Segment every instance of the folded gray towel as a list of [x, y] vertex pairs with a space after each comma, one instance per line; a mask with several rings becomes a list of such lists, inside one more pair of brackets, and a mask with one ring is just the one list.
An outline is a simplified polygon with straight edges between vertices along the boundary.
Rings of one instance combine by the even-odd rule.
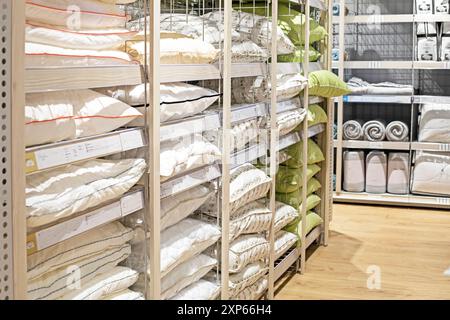
[[364, 136], [363, 127], [362, 122], [361, 122], [357, 120], [349, 120], [343, 124], [343, 139], [346, 140], [362, 140]]
[[363, 127], [363, 131], [365, 140], [370, 141], [381, 141], [385, 140], [386, 134], [386, 128], [382, 121], [375, 120], [371, 120], [373, 121], [366, 122]]
[[387, 140], [392, 141], [408, 141], [409, 139], [409, 129], [407, 125], [403, 122], [399, 121], [392, 121], [386, 128], [386, 136]]

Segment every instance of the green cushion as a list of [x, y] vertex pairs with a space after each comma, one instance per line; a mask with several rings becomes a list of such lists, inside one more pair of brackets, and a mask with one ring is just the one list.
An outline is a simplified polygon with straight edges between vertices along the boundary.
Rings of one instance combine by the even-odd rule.
[[[279, 55], [278, 57], [278, 61], [281, 62], [289, 62], [302, 63], [304, 60], [304, 48], [298, 47], [297, 47], [294, 53], [286, 55]], [[309, 57], [309, 61], [311, 62], [315, 62], [319, 60], [321, 56], [321, 53], [314, 48], [310, 46]]]
[[[303, 168], [290, 168], [286, 166], [280, 166], [278, 172], [276, 176], [276, 192], [281, 193], [290, 193], [295, 191], [301, 188], [303, 172]], [[313, 164], [307, 166], [307, 179], [309, 180], [318, 173], [322, 169], [317, 165]]]
[[328, 98], [342, 96], [351, 93], [346, 83], [333, 73], [327, 70], [322, 70], [320, 71], [316, 71], [309, 74], [309, 94], [313, 96], [318, 96]]
[[[306, 235], [308, 234], [315, 228], [323, 223], [323, 219], [317, 214], [313, 212], [309, 212], [306, 217]], [[296, 235], [301, 239], [302, 231], [302, 224], [301, 217], [299, 217], [286, 227], [283, 229]]]
[[[302, 202], [302, 187], [290, 193], [279, 193], [277, 189], [276, 200], [289, 205], [297, 209], [299, 209]], [[320, 182], [317, 179], [313, 178], [308, 181], [307, 188], [307, 197], [308, 195], [307, 202], [310, 195], [319, 190], [321, 186]], [[313, 198], [310, 199], [311, 203], [307, 203], [307, 207], [314, 204], [312, 203], [318, 200]]]
[[[317, 207], [320, 203], [321, 202], [321, 198], [317, 195], [316, 194], [312, 194], [307, 197], [306, 206], [306, 211], [310, 211]], [[300, 210], [301, 212], [303, 205], [303, 204], [302, 203]]]
[[323, 108], [316, 104], [312, 105], [310, 105], [308, 109], [308, 125], [311, 126], [316, 125], [322, 123], [326, 123], [328, 122], [328, 118], [326, 113]]
[[[302, 168], [303, 150], [303, 141], [302, 141], [286, 149], [286, 153], [291, 157], [288, 161], [286, 161], [285, 165], [292, 168]], [[325, 160], [324, 156], [320, 148], [312, 139], [308, 139], [307, 145], [308, 151], [308, 165], [317, 163], [321, 162]]]

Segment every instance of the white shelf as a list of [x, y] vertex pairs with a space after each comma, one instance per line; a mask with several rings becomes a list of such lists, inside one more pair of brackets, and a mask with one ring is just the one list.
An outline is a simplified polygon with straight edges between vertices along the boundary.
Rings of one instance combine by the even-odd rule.
[[37, 251], [42, 250], [95, 228], [110, 222], [123, 218], [144, 208], [144, 192], [142, 188], [126, 193], [121, 199], [114, 202], [91, 211], [87, 213], [65, 221], [39, 231], [32, 233], [27, 236], [27, 253], [31, 254]]
[[[391, 150], [410, 150], [410, 142], [396, 142], [384, 141], [380, 142], [360, 141], [355, 141], [343, 140], [343, 148], [356, 149], [368, 149]], [[337, 147], [338, 142], [336, 139], [334, 142], [334, 146]]]
[[431, 196], [409, 195], [380, 194], [357, 193], [343, 192], [339, 194], [334, 193], [334, 200], [338, 202], [348, 202], [353, 203], [374, 204], [393, 205], [412, 206], [427, 206], [433, 208], [441, 208], [450, 209], [450, 198], [442, 197]]
[[141, 128], [121, 130], [97, 136], [62, 142], [46, 145], [34, 147], [26, 149], [26, 156], [25, 171], [28, 174], [76, 162], [102, 157], [113, 154], [143, 147], [146, 145], [144, 133]]
[[[446, 70], [450, 69], [450, 62], [430, 61], [344, 61], [344, 69], [381, 69], [404, 70], [409, 70], [413, 69], [418, 70]], [[333, 68], [338, 70], [339, 66], [339, 62], [333, 60]]]
[[412, 104], [413, 98], [412, 96], [404, 95], [396, 96], [392, 95], [349, 95], [343, 97], [343, 103], [369, 103], [388, 104], [386, 103], [393, 104]]
[[[267, 105], [264, 103], [255, 103], [257, 104], [239, 105], [233, 105], [231, 111], [231, 123], [235, 123], [243, 121], [257, 117], [262, 117], [267, 115], [268, 114], [267, 109]], [[221, 123], [220, 126], [222, 125]]]
[[170, 123], [165, 123], [161, 124], [160, 129], [160, 135], [161, 141], [164, 141], [172, 139], [197, 133], [201, 133], [209, 130], [213, 130], [223, 127], [219, 116], [217, 113], [212, 113], [185, 119]]
[[296, 247], [290, 251], [283, 257], [281, 261], [280, 261], [275, 265], [274, 276], [274, 281], [276, 281], [282, 277], [289, 269], [289, 268], [297, 262], [301, 254], [299, 249]]
[[221, 172], [219, 166], [216, 164], [204, 167], [192, 171], [183, 175], [161, 183], [161, 198], [165, 198], [171, 195], [174, 195], [184, 191], [188, 190], [204, 183], [206, 183], [218, 178], [221, 176]]
[[48, 68], [40, 68], [26, 69], [25, 76], [25, 90], [27, 93], [51, 91], [64, 90], [70, 90], [106, 87], [124, 85], [137, 85], [143, 83], [144, 79], [142, 67], [138, 65], [132, 65], [128, 66], [115, 66], [107, 67], [103, 66], [95, 67], [70, 67]]
[[306, 236], [306, 249], [307, 249], [316, 241], [320, 238], [322, 229], [321, 226], [319, 226], [315, 228]]
[[233, 155], [231, 157], [231, 167], [233, 168], [237, 167], [246, 163], [250, 163], [258, 159], [258, 158], [265, 157], [267, 154], [267, 145], [264, 143], [258, 143], [260, 144], [256, 144], [252, 145], [245, 149], [237, 152]]
[[412, 142], [411, 147], [412, 150], [419, 151], [423, 151], [442, 152], [450, 152], [450, 144], [437, 143], [417, 142]]
[[450, 97], [448, 96], [432, 96], [416, 95], [418, 96], [414, 96], [414, 103], [417, 104], [433, 103], [442, 104], [450, 104]]
[[[450, 15], [446, 14], [391, 14], [384, 15], [361, 15], [345, 16], [345, 24], [386, 24], [393, 23], [391, 24], [400, 23], [417, 23], [426, 22], [430, 23], [437, 22], [450, 22]], [[333, 16], [333, 24], [339, 24], [339, 16]]]

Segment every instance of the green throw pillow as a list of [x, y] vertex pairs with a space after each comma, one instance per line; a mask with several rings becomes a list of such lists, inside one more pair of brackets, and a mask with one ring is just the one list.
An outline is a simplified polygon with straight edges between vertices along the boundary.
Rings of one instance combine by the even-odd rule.
[[326, 113], [323, 108], [316, 104], [312, 105], [310, 105], [308, 109], [308, 124], [309, 126], [313, 126], [322, 123], [326, 123], [328, 122], [328, 118]]
[[[317, 195], [316, 194], [312, 194], [308, 196], [306, 203], [306, 211], [310, 211], [317, 207], [320, 203], [321, 202], [321, 198]], [[300, 212], [302, 210], [303, 204], [301, 204], [300, 208]]]
[[319, 71], [316, 71], [309, 74], [309, 94], [313, 96], [318, 96], [328, 98], [336, 97], [345, 95], [351, 92], [348, 87], [346, 83], [333, 73], [327, 70], [323, 70]]
[[[300, 185], [300, 188], [290, 193], [279, 193], [277, 189], [276, 198], [276, 200], [291, 206], [297, 209], [299, 209], [301, 204], [302, 204], [302, 189]], [[321, 188], [321, 184], [320, 183], [317, 179], [313, 178], [308, 181], [307, 190], [307, 195], [308, 197], [312, 194], [317, 191]], [[312, 197], [309, 201], [314, 200]], [[307, 202], [307, 206], [308, 208], [308, 204]]]
[[[323, 223], [323, 219], [317, 214], [313, 212], [309, 212], [307, 215], [306, 220], [306, 235], [308, 234], [315, 228]], [[301, 239], [302, 231], [302, 224], [301, 217], [299, 217], [286, 227], [283, 229], [298, 236], [300, 240]]]
[[[301, 188], [303, 172], [303, 168], [291, 168], [284, 166], [280, 166], [278, 172], [276, 176], [276, 192], [281, 193], [290, 193], [295, 191]], [[317, 165], [313, 164], [307, 166], [307, 179], [309, 180], [318, 173], [322, 169]]]
[[[303, 150], [303, 141], [302, 141], [286, 149], [286, 153], [291, 157], [288, 161], [286, 161], [285, 165], [292, 168], [302, 168]], [[308, 151], [308, 164], [313, 164], [321, 162], [325, 160], [324, 156], [320, 148], [312, 139], [308, 139], [307, 145]]]
[[[278, 57], [278, 61], [281, 62], [287, 62], [302, 63], [304, 60], [304, 48], [298, 47], [297, 47], [294, 53], [286, 55], [279, 55]], [[319, 60], [321, 56], [321, 53], [314, 48], [310, 46], [309, 57], [309, 61], [311, 62], [315, 62]]]

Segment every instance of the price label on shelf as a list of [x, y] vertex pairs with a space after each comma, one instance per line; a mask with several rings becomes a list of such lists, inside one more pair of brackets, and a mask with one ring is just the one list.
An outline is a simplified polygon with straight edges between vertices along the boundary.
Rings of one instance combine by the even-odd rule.
[[384, 146], [385, 145], [381, 142], [371, 142], [370, 145], [371, 148], [378, 149], [382, 149]]
[[144, 205], [143, 203], [144, 201], [142, 192], [137, 192], [126, 195], [121, 200], [122, 217], [124, 217], [133, 213], [139, 210], [143, 209]]
[[438, 149], [439, 149], [440, 152], [450, 152], [450, 144], [440, 144]]
[[120, 139], [121, 143], [122, 151], [125, 151], [134, 149], [142, 147], [145, 145], [143, 137], [142, 132], [141, 130], [134, 130], [130, 131], [124, 132], [120, 134]]

